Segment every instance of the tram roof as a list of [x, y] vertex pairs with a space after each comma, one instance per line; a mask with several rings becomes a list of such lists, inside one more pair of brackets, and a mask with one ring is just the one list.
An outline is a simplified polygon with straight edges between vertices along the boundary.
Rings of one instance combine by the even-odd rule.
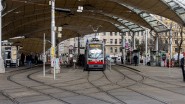
[[[132, 31], [132, 32], [143, 31], [145, 27], [151, 29], [156, 32], [160, 32], [169, 31], [168, 27], [159, 20], [152, 15], [154, 14], [159, 15], [170, 19], [180, 24], [181, 25], [185, 26], [185, 8], [184, 4], [180, 3], [179, 0], [55, 0], [56, 8], [55, 18], [57, 27], [61, 26], [63, 27], [62, 34], [62, 38], [58, 39], [60, 41], [80, 35], [80, 36], [88, 34], [93, 33], [92, 27], [97, 28], [95, 27], [100, 26], [98, 32], [123, 32]], [[4, 7], [2, 15], [2, 29], [3, 39], [8, 39], [17, 36], [24, 36], [27, 38], [23, 41], [19, 39], [18, 40], [23, 47], [23, 50], [37, 52], [41, 52], [42, 48], [40, 47], [29, 48], [25, 45], [31, 44], [31, 46], [38, 46], [38, 41], [42, 42], [43, 38], [43, 33], [46, 33], [46, 37], [49, 41], [51, 38], [51, 7], [49, 4], [49, 0], [3, 0], [3, 7]], [[78, 6], [83, 6], [83, 10], [81, 13], [77, 12]], [[69, 11], [60, 10], [61, 8], [71, 10]], [[27, 44], [23, 43], [27, 42]]]

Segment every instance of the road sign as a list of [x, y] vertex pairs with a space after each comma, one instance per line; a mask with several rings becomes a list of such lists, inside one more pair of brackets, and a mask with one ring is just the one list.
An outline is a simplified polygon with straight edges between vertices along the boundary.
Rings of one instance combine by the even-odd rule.
[[53, 58], [55, 54], [55, 48], [53, 47], [51, 47], [51, 54]]
[[71, 51], [73, 49], [73, 45], [70, 45], [69, 48]]

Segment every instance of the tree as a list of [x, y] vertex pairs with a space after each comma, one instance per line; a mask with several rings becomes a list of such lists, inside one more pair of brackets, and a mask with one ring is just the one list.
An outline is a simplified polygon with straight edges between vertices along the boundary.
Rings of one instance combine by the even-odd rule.
[[168, 43], [167, 39], [164, 39], [164, 36], [160, 35], [159, 40], [159, 50], [169, 51], [168, 50]]
[[[183, 26], [179, 26], [179, 30], [176, 34], [177, 34], [177, 41], [176, 42], [178, 50], [178, 62], [180, 63], [180, 55], [182, 44], [184, 40], [183, 36], [184, 32], [183, 29], [185, 28]], [[178, 32], [179, 32], [180, 38], [178, 36]], [[179, 64], [179, 65], [180, 65], [181, 64]]]

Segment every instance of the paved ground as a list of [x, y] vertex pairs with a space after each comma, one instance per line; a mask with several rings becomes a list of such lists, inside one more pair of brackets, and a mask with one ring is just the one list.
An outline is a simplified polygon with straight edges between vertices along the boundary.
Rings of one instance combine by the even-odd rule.
[[112, 70], [99, 71], [83, 72], [82, 68], [76, 69], [62, 67], [61, 73], [56, 75], [56, 80], [53, 80], [53, 75], [47, 72], [44, 78], [42, 71], [42, 67], [37, 67], [30, 69], [26, 69], [25, 67], [13, 69], [8, 68], [6, 74], [0, 74], [0, 104], [185, 104], [185, 84], [182, 80], [181, 68], [148, 67], [150, 66], [128, 66], [136, 69], [140, 71], [140, 72], [121, 66], [116, 65], [112, 67]]

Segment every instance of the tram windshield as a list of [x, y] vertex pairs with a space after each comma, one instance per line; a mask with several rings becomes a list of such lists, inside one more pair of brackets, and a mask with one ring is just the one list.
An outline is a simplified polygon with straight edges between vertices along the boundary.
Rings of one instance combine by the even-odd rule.
[[95, 59], [102, 58], [103, 58], [103, 49], [102, 51], [103, 47], [102, 49], [102, 44], [89, 44], [89, 55], [88, 53], [89, 58]]

